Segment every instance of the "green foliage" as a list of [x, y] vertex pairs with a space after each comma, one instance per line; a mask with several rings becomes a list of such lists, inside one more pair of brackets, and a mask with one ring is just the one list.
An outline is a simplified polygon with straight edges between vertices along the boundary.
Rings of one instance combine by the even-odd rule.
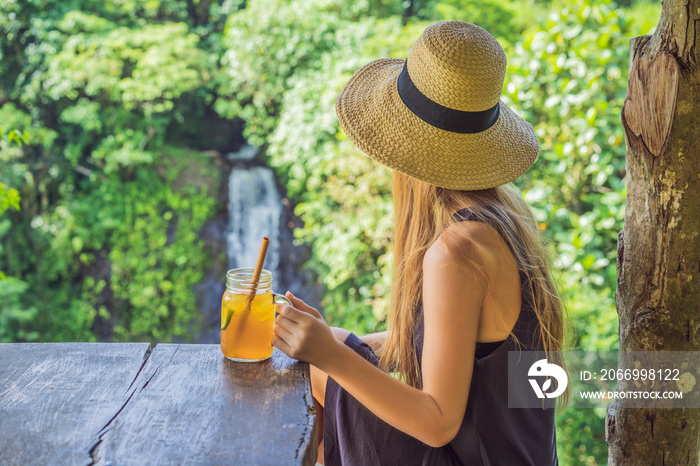
[[2, 215], [7, 209], [11, 207], [16, 210], [20, 209], [19, 205], [20, 199], [19, 193], [16, 189], [5, 186], [5, 184], [0, 182], [0, 215]]
[[[0, 217], [4, 213], [11, 207], [15, 210], [19, 211], [21, 198], [18, 190], [7, 186], [0, 180]], [[29, 133], [16, 130], [10, 130], [6, 135], [0, 125], [0, 140], [4, 145], [13, 143], [19, 145], [28, 143], [29, 139]], [[7, 277], [4, 272], [0, 269], [0, 281], [6, 281]], [[6, 229], [9, 228], [9, 220], [0, 224], [0, 230], [4, 224]], [[7, 295], [9, 296], [12, 294], [8, 290]], [[0, 333], [0, 342], [2, 337], [2, 333]], [[5, 285], [10, 286], [7, 282]]]
[[191, 323], [192, 287], [203, 279], [203, 271], [207, 265], [207, 255], [197, 233], [213, 212], [216, 202], [206, 191], [189, 186], [176, 193], [171, 188], [178, 171], [185, 167], [179, 157], [168, 156], [168, 166], [160, 170], [137, 168], [132, 179], [125, 182], [115, 177], [105, 178], [98, 188], [59, 206], [49, 215], [37, 217], [33, 223], [38, 235], [49, 233], [49, 253], [39, 268], [44, 275], [59, 282], [70, 282], [76, 277], [84, 277], [81, 283], [74, 285], [75, 293], [79, 293], [89, 318], [76, 323], [69, 320], [70, 311], [57, 307], [47, 325], [54, 334], [69, 336], [84, 334], [89, 337], [94, 318], [104, 321], [96, 324], [110, 326], [114, 339], [128, 341], [147, 339], [170, 340], [175, 336], [186, 337]]
[[[629, 38], [650, 32], [658, 19], [658, 5], [635, 2], [628, 17], [608, 0], [552, 3], [529, 0], [443, 0], [406, 2], [398, 0], [253, 0], [245, 1], [106, 0], [8, 0], [0, 3], [0, 125], [7, 129], [0, 146], [0, 267], [10, 278], [0, 282], [0, 341], [184, 339], [197, 324], [193, 288], [202, 278], [210, 258], [198, 235], [203, 224], [221, 208], [215, 199], [220, 181], [215, 163], [196, 149], [228, 150], [241, 136], [262, 147], [267, 164], [275, 169], [304, 226], [295, 230], [296, 241], [313, 247], [307, 266], [326, 289], [321, 304], [329, 323], [360, 333], [373, 330], [387, 311], [393, 257], [391, 171], [359, 152], [338, 128], [334, 100], [352, 73], [375, 58], [404, 57], [424, 27], [434, 20], [457, 19], [474, 22], [494, 34], [503, 44], [509, 63], [503, 100], [535, 126], [542, 148], [537, 162], [516, 184], [533, 208], [556, 257], [555, 273], [574, 325], [577, 349], [610, 350], [617, 346], [617, 317], [614, 306], [616, 241], [624, 216], [624, 141], [619, 116], [625, 93]], [[604, 464], [606, 460], [602, 412], [568, 410], [557, 415], [561, 464]]]
[[[533, 208], [548, 237], [553, 243], [560, 286], [573, 324], [576, 349], [609, 351], [618, 349], [617, 316], [615, 305], [617, 235], [623, 227], [626, 190], [623, 182], [625, 163], [624, 133], [619, 119], [625, 95], [630, 37], [639, 33], [611, 1], [576, 0], [550, 14], [545, 21], [528, 29], [510, 57], [504, 100], [535, 126], [541, 146], [538, 160], [519, 183], [525, 187], [524, 196]], [[597, 410], [567, 410], [558, 415], [560, 460], [565, 464], [604, 464], [608, 455], [604, 440], [604, 412]]]
[[19, 131], [14, 129], [9, 131], [5, 134], [5, 133], [0, 125], [0, 139], [8, 143], [14, 143], [19, 145], [23, 144], [27, 144], [29, 140], [29, 133]]
[[[21, 198], [18, 191], [15, 189], [7, 186], [2, 182], [0, 180], [0, 216], [11, 207], [17, 210], [21, 209], [19, 203]], [[20, 131], [13, 129], [5, 133], [1, 125], [0, 127], [0, 140], [5, 144], [15, 144], [19, 145], [28, 143], [29, 139], [29, 133]], [[0, 278], [4, 277], [3, 273]]]
[[[31, 133], [32, 138], [23, 148], [0, 142], [0, 182], [17, 188], [22, 196], [20, 212], [8, 212], [0, 227], [0, 268], [11, 277], [0, 288], [0, 341], [51, 341], [111, 339], [126, 340], [189, 338], [199, 323], [193, 286], [200, 281], [211, 259], [199, 237], [200, 228], [221, 207], [216, 199], [219, 179], [213, 160], [195, 150], [179, 148], [212, 130], [230, 131], [233, 126], [219, 119], [210, 107], [214, 97], [211, 87], [218, 69], [220, 42], [216, 28], [222, 28], [226, 16], [239, 7], [227, 1], [220, 5], [193, 5], [192, 10], [183, 2], [52, 2], [48, 0], [29, 0], [23, 3], [3, 2], [0, 17], [0, 49], [4, 57], [0, 66], [0, 123], [22, 131], [11, 137]], [[207, 141], [200, 141], [208, 150], [217, 148]]]
[[533, 0], [442, 0], [430, 4], [425, 10], [430, 19], [437, 21], [444, 20], [461, 20], [476, 24], [488, 30], [492, 35], [500, 40], [504, 46], [508, 43], [516, 42], [524, 31], [546, 13], [542, 5]]
[[[3, 300], [3, 307], [0, 313], [0, 342], [27, 341], [33, 341], [38, 340], [40, 336], [38, 332], [32, 329], [32, 325], [36, 315], [36, 308], [32, 307], [27, 308], [20, 301], [20, 296], [27, 291], [29, 284], [23, 281], [13, 277], [6, 277], [0, 281], [0, 296]], [[9, 227], [9, 221], [3, 220], [0, 224], [0, 232]]]
[[280, 102], [286, 90], [292, 87], [292, 81], [299, 81], [298, 73], [324, 68], [332, 52], [340, 51], [337, 35], [346, 36], [349, 31], [343, 30], [354, 21], [360, 19], [367, 9], [365, 2], [347, 2], [336, 0], [272, 0], [247, 2], [246, 8], [230, 16], [226, 24], [223, 42], [227, 49], [222, 58], [222, 64], [227, 74], [220, 85], [216, 109], [225, 118], [242, 118], [246, 123], [245, 136], [253, 144], [264, 145], [266, 137], [274, 128], [280, 108]]

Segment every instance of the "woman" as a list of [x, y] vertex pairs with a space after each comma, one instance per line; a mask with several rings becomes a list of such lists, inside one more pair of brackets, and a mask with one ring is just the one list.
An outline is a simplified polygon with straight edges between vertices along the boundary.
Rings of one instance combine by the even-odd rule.
[[546, 250], [530, 208], [508, 184], [526, 171], [536, 159], [539, 146], [532, 127], [499, 101], [504, 80], [506, 59], [500, 44], [486, 31], [468, 22], [446, 21], [430, 25], [412, 46], [407, 60], [385, 59], [374, 61], [356, 72], [339, 95], [336, 108], [341, 126], [350, 139], [369, 156], [393, 169], [393, 189], [395, 213], [395, 260], [392, 300], [387, 332], [358, 337], [342, 329], [330, 329], [319, 312], [287, 292], [294, 307], [279, 304], [273, 345], [290, 356], [311, 363], [313, 397], [318, 405], [324, 464], [393, 464], [544, 465], [557, 464], [553, 409], [508, 409], [507, 364], [509, 351], [562, 350], [563, 334], [562, 308], [547, 267]]

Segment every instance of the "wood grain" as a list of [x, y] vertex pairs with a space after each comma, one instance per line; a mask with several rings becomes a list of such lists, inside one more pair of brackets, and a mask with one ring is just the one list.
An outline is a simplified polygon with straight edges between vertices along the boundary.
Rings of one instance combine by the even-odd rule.
[[54, 343], [50, 344], [0, 344], [0, 465], [50, 464], [61, 465], [87, 464], [91, 462], [88, 445], [125, 403], [129, 395], [129, 387], [136, 377], [144, 362], [144, 357], [149, 348], [149, 343], [118, 344], [98, 343]]
[[99, 462], [133, 464], [226, 464], [273, 465], [314, 464], [316, 456], [315, 437], [315, 417], [309, 385], [308, 365], [300, 363], [275, 350], [271, 359], [256, 363], [237, 363], [224, 358], [217, 345], [176, 345], [160, 344], [153, 352], [146, 367], [136, 382], [137, 392], [111, 429], [105, 433], [95, 451]]
[[310, 389], [308, 365], [294, 360], [275, 350], [271, 359], [256, 363], [237, 363], [224, 358], [218, 345], [159, 345], [148, 354], [148, 344], [77, 344], [0, 344], [0, 464], [203, 464], [314, 465], [316, 457], [316, 421]]
[[640, 56], [633, 61], [629, 76], [628, 92], [624, 104], [622, 114], [622, 121], [629, 143], [637, 150], [645, 154], [648, 164], [652, 165], [655, 158], [661, 156], [665, 150], [671, 133], [671, 128], [675, 111], [678, 83], [678, 74], [679, 68], [676, 60], [670, 53], [660, 53], [651, 59], [645, 56]]

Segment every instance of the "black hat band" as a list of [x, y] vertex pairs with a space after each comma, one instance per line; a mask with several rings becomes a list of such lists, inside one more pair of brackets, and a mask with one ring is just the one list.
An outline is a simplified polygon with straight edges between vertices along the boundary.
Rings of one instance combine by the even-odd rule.
[[498, 102], [491, 108], [483, 111], [473, 112], [456, 110], [441, 105], [433, 101], [422, 93], [414, 84], [407, 70], [407, 60], [398, 78], [397, 85], [399, 96], [408, 109], [426, 123], [443, 130], [459, 133], [478, 133], [490, 128], [497, 121], [500, 111], [500, 107]]

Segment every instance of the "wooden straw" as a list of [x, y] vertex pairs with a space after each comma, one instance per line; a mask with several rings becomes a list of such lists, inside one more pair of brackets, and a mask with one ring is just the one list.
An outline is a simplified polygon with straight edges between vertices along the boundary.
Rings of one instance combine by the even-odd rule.
[[244, 313], [249, 312], [251, 304], [255, 296], [258, 282], [260, 277], [267, 250], [269, 245], [269, 237], [263, 237], [252, 279], [252, 288], [249, 296], [247, 300], [246, 307]]
[[252, 284], [252, 288], [249, 296], [248, 297], [244, 311], [241, 315], [237, 330], [234, 337], [234, 341], [238, 341], [240, 338], [251, 311], [250, 306], [255, 296], [258, 283], [261, 273], [269, 243], [269, 237], [263, 237], [257, 261], [251, 282]]

